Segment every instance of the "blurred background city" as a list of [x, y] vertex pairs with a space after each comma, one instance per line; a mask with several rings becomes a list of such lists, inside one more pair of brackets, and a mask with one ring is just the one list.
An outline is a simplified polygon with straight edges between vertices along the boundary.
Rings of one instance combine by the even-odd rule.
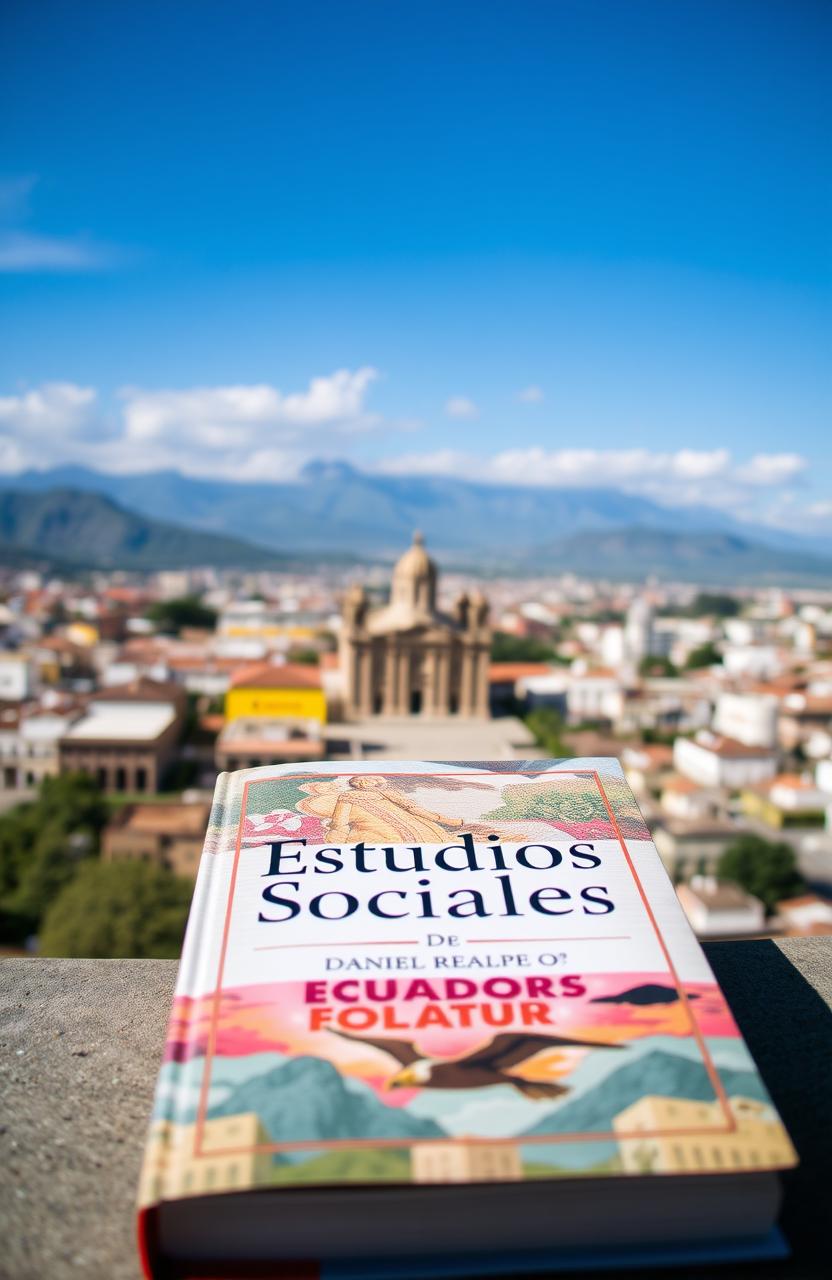
[[614, 755], [620, 759], [693, 927], [701, 938], [832, 932], [832, 477], [830, 367], [829, 5], [808, 0], [400, 4], [12, 3], [0, 17], [0, 316], [0, 945], [6, 953], [90, 956], [177, 956], [217, 772], [273, 763], [378, 758], [473, 760]]

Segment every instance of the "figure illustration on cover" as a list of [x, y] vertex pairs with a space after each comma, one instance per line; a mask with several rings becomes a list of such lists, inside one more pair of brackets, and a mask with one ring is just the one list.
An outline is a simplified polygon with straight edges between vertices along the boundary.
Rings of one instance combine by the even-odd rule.
[[[650, 840], [650, 835], [629, 789], [619, 773], [604, 775], [601, 791], [591, 771], [559, 772], [468, 774], [398, 774], [296, 775], [251, 782], [241, 831], [244, 846], [292, 833], [309, 841], [349, 842], [355, 840], [428, 843], [445, 841], [463, 828], [478, 839], [493, 832], [508, 840], [524, 840], [557, 832], [577, 840], [608, 839]], [[209, 847], [219, 847], [222, 840], [233, 840], [242, 811], [239, 795], [227, 814], [209, 830]]]

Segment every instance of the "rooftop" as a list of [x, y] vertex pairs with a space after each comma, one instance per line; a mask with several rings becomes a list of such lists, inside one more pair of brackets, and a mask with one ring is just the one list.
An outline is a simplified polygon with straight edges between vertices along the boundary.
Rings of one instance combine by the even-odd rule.
[[320, 675], [317, 667], [298, 663], [283, 663], [261, 662], [237, 669], [232, 676], [230, 684], [232, 688], [320, 688]]
[[98, 702], [91, 703], [88, 713], [69, 728], [64, 735], [64, 741], [154, 741], [176, 720], [176, 708], [168, 703], [140, 703]]
[[484, 760], [490, 759], [537, 758], [544, 754], [534, 743], [534, 738], [523, 722], [513, 717], [486, 718], [450, 717], [434, 719], [426, 716], [393, 717], [379, 716], [329, 726], [327, 737], [343, 739], [343, 750], [338, 751], [333, 740], [329, 744], [329, 753], [336, 757], [367, 758], [382, 756], [393, 759]]
[[685, 899], [693, 899], [711, 912], [731, 912], [759, 908], [759, 900], [746, 892], [739, 886], [731, 882], [719, 881], [709, 876], [694, 876], [691, 882], [677, 886], [677, 893], [684, 906]]
[[765, 759], [775, 757], [776, 753], [774, 749], [761, 746], [752, 746], [729, 737], [712, 733], [706, 730], [697, 735], [693, 742], [699, 748], [710, 752], [722, 758], [751, 759]]
[[489, 682], [494, 683], [502, 683], [515, 682], [520, 679], [535, 676], [543, 676], [552, 674], [551, 664], [540, 662], [505, 661], [507, 662], [492, 662], [489, 667]]
[[116, 815], [116, 824], [122, 829], [128, 829], [137, 833], [203, 837], [207, 826], [210, 807], [207, 803], [184, 804], [180, 803], [163, 803], [159, 804], [139, 804], [125, 807]]

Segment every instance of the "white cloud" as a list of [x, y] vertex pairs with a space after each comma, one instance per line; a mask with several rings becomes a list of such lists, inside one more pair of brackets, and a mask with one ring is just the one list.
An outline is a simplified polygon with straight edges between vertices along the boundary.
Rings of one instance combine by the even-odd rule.
[[[303, 389], [283, 391], [268, 383], [153, 390], [128, 386], [118, 393], [115, 410], [105, 408], [95, 388], [57, 381], [0, 397], [0, 473], [75, 463], [121, 474], [173, 468], [187, 474], [246, 480], [293, 479], [311, 457], [348, 457], [356, 439], [374, 430], [407, 434], [418, 426], [408, 419], [383, 419], [369, 410], [367, 400], [378, 373], [371, 365], [315, 377]], [[552, 449], [535, 446], [504, 449], [489, 456], [446, 447], [428, 452], [410, 452], [376, 463], [377, 472], [401, 475], [436, 475], [514, 486], [605, 488], [648, 498], [668, 507], [702, 505], [726, 510], [739, 519], [757, 519], [782, 528], [820, 527], [832, 521], [832, 502], [799, 488], [809, 463], [798, 453], [758, 453], [747, 459], [735, 459], [727, 449]]]
[[517, 400], [523, 403], [532, 404], [538, 404], [544, 401], [544, 393], [541, 387], [534, 385], [530, 385], [520, 390], [517, 394]]
[[125, 258], [123, 252], [85, 235], [65, 235], [45, 234], [29, 227], [31, 198], [38, 181], [37, 174], [0, 178], [0, 273], [81, 272], [103, 270], [116, 265]]
[[752, 457], [750, 461], [737, 471], [744, 484], [767, 486], [782, 484], [794, 479], [805, 471], [808, 464], [802, 456], [794, 453], [781, 453], [772, 455], [758, 454]]
[[305, 389], [286, 393], [268, 384], [157, 390], [125, 388], [119, 392], [120, 414], [104, 415], [94, 390], [67, 383], [52, 384], [0, 399], [0, 465], [6, 472], [75, 461], [110, 471], [132, 472], [174, 467], [187, 473], [259, 479], [293, 476], [314, 453], [342, 451], [346, 438], [381, 425], [381, 419], [367, 411], [365, 403], [369, 388], [379, 373], [368, 366], [313, 378]]
[[472, 400], [465, 396], [457, 395], [449, 398], [445, 403], [444, 410], [448, 416], [459, 419], [472, 419], [478, 417], [478, 408]]
[[102, 270], [117, 264], [121, 255], [111, 248], [88, 239], [68, 237], [64, 238], [43, 235], [27, 231], [0, 231], [0, 272], [7, 273], [44, 272], [52, 271], [65, 272]]
[[[491, 483], [559, 488], [580, 487], [608, 488], [643, 496], [669, 506], [706, 505], [729, 511], [740, 518], [768, 518], [756, 499], [780, 500], [782, 484], [799, 476], [809, 464], [798, 454], [758, 454], [748, 461], [736, 463], [727, 449], [702, 450], [682, 449], [678, 451], [578, 449], [547, 450], [538, 446], [503, 450], [487, 458], [452, 449], [443, 449], [430, 453], [405, 455], [382, 462], [378, 469], [389, 474], [433, 474]], [[772, 524], [778, 513], [771, 507]]]
[[0, 433], [43, 441], [57, 438], [66, 439], [80, 439], [94, 437], [98, 431], [97, 394], [93, 388], [80, 387], [72, 383], [47, 383], [39, 388], [26, 391], [18, 395], [0, 397]]
[[379, 375], [374, 368], [364, 367], [355, 371], [339, 370], [328, 376], [312, 378], [306, 390], [287, 394], [268, 384], [242, 385], [154, 391], [126, 388], [121, 393], [127, 439], [146, 443], [167, 440], [172, 435], [207, 449], [246, 448], [293, 442], [307, 429], [327, 426], [353, 431], [374, 425], [376, 420], [365, 412], [364, 401], [368, 388]]

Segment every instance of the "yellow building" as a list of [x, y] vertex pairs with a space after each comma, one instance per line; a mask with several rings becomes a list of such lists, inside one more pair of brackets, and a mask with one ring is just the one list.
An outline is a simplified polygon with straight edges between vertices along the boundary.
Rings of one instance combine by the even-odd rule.
[[241, 1190], [270, 1183], [273, 1165], [272, 1152], [252, 1149], [269, 1145], [272, 1139], [255, 1113], [244, 1113], [205, 1121], [203, 1128], [203, 1155], [195, 1156], [195, 1124], [181, 1125], [166, 1121], [156, 1121], [152, 1127], [142, 1172], [139, 1197], [141, 1204], [151, 1204], [163, 1198]]
[[755, 788], [748, 788], [741, 793], [741, 803], [743, 811], [747, 816], [761, 820], [774, 829], [801, 827], [823, 827], [829, 797], [819, 790], [812, 779], [795, 774], [781, 774]]
[[326, 699], [322, 690], [318, 668], [301, 664], [264, 662], [241, 669], [232, 677], [225, 701], [225, 717], [227, 723], [237, 719], [257, 717], [275, 720], [290, 720], [294, 722], [314, 721], [320, 724], [326, 723]]
[[796, 1158], [784, 1128], [771, 1107], [762, 1102], [741, 1097], [728, 1099], [738, 1127], [727, 1133], [705, 1131], [723, 1128], [726, 1121], [720, 1103], [648, 1095], [616, 1115], [612, 1125], [618, 1135], [644, 1133], [644, 1137], [617, 1137], [624, 1170], [633, 1174], [696, 1172], [702, 1170], [769, 1168], [790, 1165]]
[[519, 1148], [512, 1143], [452, 1142], [415, 1143], [411, 1149], [411, 1169], [413, 1181], [419, 1183], [449, 1183], [479, 1181], [499, 1181], [520, 1180], [523, 1175]]

